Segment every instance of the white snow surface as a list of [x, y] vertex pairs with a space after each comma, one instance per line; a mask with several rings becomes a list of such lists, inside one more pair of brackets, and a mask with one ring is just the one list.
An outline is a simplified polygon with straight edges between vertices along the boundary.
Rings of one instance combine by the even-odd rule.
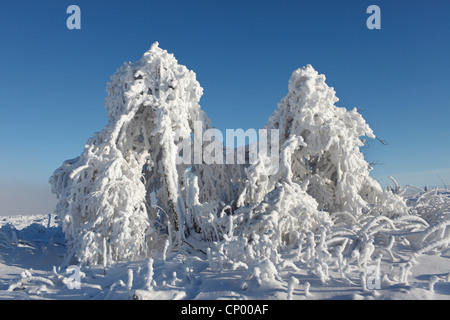
[[[302, 251], [297, 246], [283, 252], [281, 259], [287, 266], [274, 277], [270, 277], [270, 265], [261, 263], [252, 267], [223, 260], [205, 247], [200, 247], [204, 242], [191, 237], [186, 240], [189, 244], [182, 250], [166, 252], [153, 258], [112, 264], [106, 267], [98, 266], [80, 268], [80, 288], [70, 288], [70, 277], [76, 273], [62, 266], [66, 251], [64, 237], [56, 215], [15, 216], [1, 217], [0, 222], [0, 299], [111, 300], [141, 299], [162, 300], [184, 299], [191, 300], [212, 300], [225, 299], [264, 300], [347, 299], [450, 299], [450, 252], [448, 236], [450, 192], [443, 190], [431, 190], [409, 194], [408, 204], [428, 221], [435, 224], [420, 231], [401, 231], [399, 220], [395, 224], [397, 231], [382, 223], [372, 223], [370, 228], [389, 233], [395, 238], [383, 244], [381, 239], [374, 242], [373, 250], [366, 262], [369, 267], [380, 264], [380, 287], [373, 289], [368, 288], [373, 275], [361, 259], [365, 250], [358, 251], [360, 255], [339, 253], [338, 246], [321, 259], [327, 262], [327, 271], [320, 267], [317, 260], [321, 249], [325, 255], [320, 237], [315, 237], [316, 265], [306, 259], [306, 254], [312, 254], [308, 246]], [[303, 252], [301, 259], [295, 259], [299, 251]], [[340, 266], [345, 264], [344, 270], [342, 277]], [[327, 238], [332, 241], [332, 230]], [[447, 239], [434, 246], [440, 239]]]

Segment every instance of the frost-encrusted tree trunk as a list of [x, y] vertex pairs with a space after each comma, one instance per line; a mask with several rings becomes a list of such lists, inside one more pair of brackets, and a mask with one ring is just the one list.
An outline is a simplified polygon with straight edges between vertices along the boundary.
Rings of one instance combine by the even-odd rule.
[[[173, 228], [180, 242], [183, 238], [186, 211], [182, 188], [185, 167], [177, 164], [177, 141], [190, 138], [195, 121], [206, 121], [206, 117], [198, 104], [202, 91], [194, 73], [178, 63], [174, 56], [159, 48], [156, 42], [137, 63], [126, 63], [112, 76], [107, 88], [108, 95], [105, 101], [108, 123], [102, 132], [96, 134], [88, 142], [83, 153], [79, 158], [65, 162], [50, 179], [53, 191], [60, 198], [57, 208], [70, 249], [68, 258], [75, 256], [82, 264], [94, 264], [138, 258], [149, 254], [158, 235], [156, 228]], [[152, 194], [156, 195], [157, 203], [151, 203]]]

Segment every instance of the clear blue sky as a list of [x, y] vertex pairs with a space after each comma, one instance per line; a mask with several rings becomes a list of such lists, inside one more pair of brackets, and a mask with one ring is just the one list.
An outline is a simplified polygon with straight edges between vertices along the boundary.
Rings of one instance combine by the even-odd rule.
[[[420, 1], [386, 0], [246, 1], [196, 1], [108, 1], [104, 0], [38, 1], [15, 0], [2, 3], [0, 7], [0, 107], [0, 208], [19, 198], [21, 190], [39, 187], [49, 192], [48, 178], [64, 160], [78, 156], [93, 133], [102, 130], [106, 122], [104, 103], [106, 83], [123, 61], [137, 61], [153, 42], [159, 41], [161, 47], [175, 54], [180, 63], [195, 71], [205, 93], [200, 103], [218, 129], [258, 128], [264, 125], [278, 102], [287, 92], [287, 83], [293, 70], [308, 64], [327, 76], [327, 83], [335, 88], [340, 101], [337, 105], [349, 108], [357, 107], [378, 136], [388, 142], [388, 147], [373, 141], [364, 151], [369, 162], [379, 162], [372, 175], [379, 178], [394, 174], [401, 184], [440, 185], [439, 175], [446, 183], [450, 182], [450, 40], [450, 0]], [[381, 30], [370, 30], [366, 28], [367, 6], [375, 4], [381, 8]], [[81, 30], [68, 30], [66, 9], [71, 3], [81, 7]], [[36, 211], [44, 206], [36, 203]]]

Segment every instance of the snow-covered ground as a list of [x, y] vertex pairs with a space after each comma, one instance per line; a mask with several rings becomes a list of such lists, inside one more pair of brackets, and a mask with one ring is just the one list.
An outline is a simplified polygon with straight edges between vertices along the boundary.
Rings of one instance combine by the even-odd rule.
[[[65, 250], [64, 237], [55, 215], [0, 217], [0, 299], [93, 299], [97, 300], [120, 299], [149, 299], [170, 300], [177, 299], [200, 300], [235, 299], [255, 300], [260, 299], [275, 300], [333, 299], [450, 299], [450, 251], [447, 240], [429, 250], [414, 249], [409, 243], [414, 233], [403, 232], [404, 240], [396, 241], [395, 246], [376, 247], [365, 266], [358, 265], [358, 257], [343, 256], [347, 270], [341, 276], [338, 250], [332, 253], [328, 263], [329, 269], [321, 275], [318, 268], [292, 256], [298, 254], [298, 247], [283, 253], [282, 259], [294, 262], [273, 279], [254, 277], [247, 267], [225, 261], [221, 262], [220, 258], [206, 255], [205, 248], [200, 248], [193, 237], [188, 239], [188, 244], [178, 252], [166, 252], [165, 257], [161, 254], [153, 259], [114, 264], [108, 267], [78, 268], [78, 266], [60, 267], [64, 262]], [[430, 220], [434, 203], [429, 191], [410, 201], [423, 203], [415, 208], [422, 208], [421, 215]], [[434, 228], [442, 234], [448, 224], [448, 218], [440, 216], [441, 228]], [[432, 231], [430, 227], [418, 235]], [[427, 202], [423, 200], [426, 193], [427, 197]]]

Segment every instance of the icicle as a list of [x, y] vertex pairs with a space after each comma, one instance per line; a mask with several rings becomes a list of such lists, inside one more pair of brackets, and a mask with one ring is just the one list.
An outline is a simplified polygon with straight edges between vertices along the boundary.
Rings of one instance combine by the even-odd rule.
[[216, 269], [216, 265], [213, 259], [211, 247], [210, 249], [208, 246], [207, 251], [207, 256], [210, 269], [215, 271]]
[[167, 254], [170, 244], [170, 240], [167, 239], [164, 241], [164, 245], [162, 253], [162, 260], [164, 260], [164, 262], [167, 258]]
[[103, 238], [103, 254], [102, 258], [103, 264], [103, 268], [105, 271], [108, 264], [108, 260], [107, 247], [107, 243], [106, 238]]
[[341, 278], [346, 279], [345, 270], [346, 266], [346, 262], [343, 255], [343, 252], [347, 244], [348, 240], [349, 239], [345, 239], [345, 240], [341, 245], [336, 248], [337, 258], [338, 267]]
[[127, 275], [128, 274], [127, 286], [127, 290], [131, 290], [133, 286], [133, 271], [132, 269], [128, 269]]
[[315, 269], [316, 273], [320, 280], [322, 284], [325, 284], [329, 282], [330, 280], [329, 276], [328, 275], [328, 266], [325, 264], [317, 264]]
[[367, 287], [367, 283], [366, 272], [364, 271], [360, 273], [360, 277], [361, 285], [363, 289], [363, 291], [368, 291]]
[[310, 289], [310, 284], [311, 283], [307, 282], [305, 284], [304, 294], [305, 292], [305, 297], [309, 297], [311, 296]]
[[153, 258], [148, 258], [147, 263], [147, 273], [145, 281], [145, 287], [148, 289], [150, 289], [152, 285], [154, 273], [153, 264]]
[[292, 276], [291, 276], [289, 280], [287, 291], [287, 300], [292, 300], [293, 295], [294, 287], [295, 286], [299, 285], [299, 281], [296, 277]]

